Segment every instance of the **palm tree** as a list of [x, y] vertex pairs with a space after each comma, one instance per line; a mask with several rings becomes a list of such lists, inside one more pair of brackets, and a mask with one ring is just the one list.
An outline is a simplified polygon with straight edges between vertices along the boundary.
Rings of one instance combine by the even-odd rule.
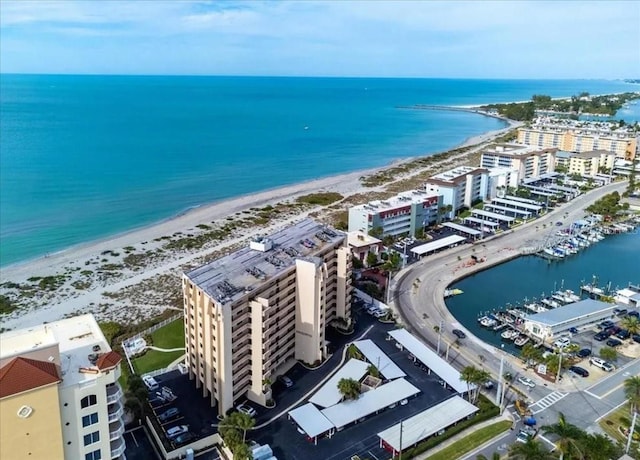
[[574, 425], [567, 422], [563, 413], [559, 413], [558, 422], [552, 425], [543, 426], [542, 431], [546, 434], [552, 434], [557, 436], [556, 446], [560, 454], [560, 460], [563, 460], [565, 455], [571, 455], [571, 459], [584, 459], [584, 456], [579, 447], [579, 442], [584, 438], [585, 434], [581, 429]]
[[[466, 382], [467, 384], [469, 399], [470, 402], [475, 402], [479, 396], [480, 386], [490, 380], [490, 373], [483, 369], [479, 369], [472, 365], [466, 367], [461, 371], [460, 375], [460, 379]], [[476, 388], [471, 392], [470, 386], [475, 384]]]
[[469, 402], [471, 402], [471, 392], [470, 387], [475, 381], [476, 375], [478, 370], [475, 366], [471, 365], [472, 366], [465, 366], [460, 373], [460, 380], [466, 382], [467, 386], [467, 391]]
[[626, 397], [629, 401], [631, 413], [637, 411], [640, 406], [640, 376], [634, 376], [627, 378], [624, 382], [624, 389]]
[[359, 397], [361, 390], [360, 383], [354, 379], [348, 378], [343, 378], [338, 382], [337, 386], [340, 393], [345, 399], [356, 399]]
[[633, 316], [627, 316], [622, 319], [621, 323], [625, 329], [626, 328], [631, 334], [637, 334], [640, 330], [640, 320], [637, 318]]
[[232, 424], [238, 429], [242, 431], [242, 442], [244, 443], [246, 439], [246, 435], [247, 431], [251, 430], [255, 425], [255, 419], [247, 413], [241, 412], [235, 412], [231, 414]]
[[[501, 459], [501, 455], [499, 453], [495, 452], [492, 455], [490, 460], [499, 460]], [[476, 460], [488, 460], [490, 459], [483, 455], [477, 455], [476, 458]]]
[[542, 443], [531, 436], [525, 443], [516, 442], [510, 446], [507, 459], [512, 460], [555, 460], [556, 456], [552, 453], [546, 450]]
[[615, 444], [608, 436], [601, 434], [587, 434], [580, 443], [583, 451], [587, 453], [587, 458], [590, 460], [608, 460], [614, 458], [618, 458], [622, 455], [621, 448]]
[[253, 459], [253, 454], [251, 448], [245, 443], [240, 443], [242, 444], [237, 444], [233, 453], [233, 458], [239, 460], [248, 460]]

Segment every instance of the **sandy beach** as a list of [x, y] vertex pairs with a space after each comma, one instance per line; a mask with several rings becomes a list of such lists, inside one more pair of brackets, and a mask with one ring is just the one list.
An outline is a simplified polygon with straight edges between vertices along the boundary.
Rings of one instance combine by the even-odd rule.
[[[364, 201], [360, 196], [385, 191], [387, 186], [425, 172], [426, 168], [412, 170], [386, 183], [374, 186], [363, 184], [363, 178], [410, 163], [415, 157], [384, 167], [344, 174], [283, 187], [202, 206], [171, 219], [109, 238], [76, 246], [36, 259], [2, 268], [0, 276], [0, 294], [9, 299], [15, 310], [2, 316], [2, 328], [7, 329], [26, 327], [81, 313], [92, 312], [101, 320], [138, 322], [157, 315], [167, 309], [181, 310], [180, 279], [181, 273], [245, 243], [256, 235], [268, 233], [310, 215], [328, 223], [330, 214], [350, 207], [349, 199]], [[464, 152], [448, 155], [429, 166], [427, 173], [461, 164], [487, 143], [520, 124], [508, 120], [509, 127], [470, 138], [455, 149], [466, 148]], [[333, 193], [343, 197], [346, 202], [325, 206], [301, 203], [299, 197], [319, 193]]]

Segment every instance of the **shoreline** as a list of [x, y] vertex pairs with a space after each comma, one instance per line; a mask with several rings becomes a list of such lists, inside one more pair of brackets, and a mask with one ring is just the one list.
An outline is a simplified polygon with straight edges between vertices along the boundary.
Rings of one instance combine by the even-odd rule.
[[[392, 161], [389, 165], [299, 183], [204, 205], [167, 220], [107, 238], [74, 246], [51, 255], [0, 268], [0, 295], [9, 308], [2, 313], [2, 330], [23, 328], [83, 313], [93, 313], [99, 321], [112, 321], [133, 324], [153, 318], [168, 310], [182, 310], [181, 279], [182, 272], [196, 267], [240, 247], [253, 237], [270, 233], [309, 216], [328, 223], [335, 221], [335, 213], [345, 213], [349, 206], [387, 194], [394, 194], [393, 187], [411, 188], [407, 183], [460, 164], [464, 164], [485, 145], [517, 126], [519, 122], [507, 121], [507, 127], [472, 136], [451, 150]], [[299, 197], [318, 193], [338, 199], [321, 205], [298, 201]], [[389, 171], [389, 177], [373, 185], [365, 183], [382, 171]], [[433, 156], [435, 160], [425, 165], [419, 160]]]

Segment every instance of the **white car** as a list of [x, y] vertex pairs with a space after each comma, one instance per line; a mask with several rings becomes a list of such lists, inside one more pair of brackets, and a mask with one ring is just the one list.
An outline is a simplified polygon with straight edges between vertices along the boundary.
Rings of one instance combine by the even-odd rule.
[[181, 426], [177, 426], [167, 429], [166, 433], [168, 438], [174, 438], [189, 431], [189, 429], [187, 425], [179, 425]]
[[242, 404], [237, 407], [237, 411], [244, 413], [253, 417], [256, 415], [256, 410], [250, 406], [246, 404]]
[[518, 442], [523, 443], [527, 443], [531, 436], [527, 431], [521, 430], [518, 434], [516, 440]]
[[565, 337], [564, 337], [555, 341], [553, 345], [556, 348], [564, 348], [570, 345], [571, 343], [570, 339]]
[[142, 377], [143, 383], [147, 386], [148, 390], [153, 391], [158, 390], [159, 386], [158, 382], [151, 376], [146, 375]]
[[531, 388], [535, 388], [536, 385], [534, 381], [527, 377], [521, 376], [516, 380], [520, 383], [526, 386]]

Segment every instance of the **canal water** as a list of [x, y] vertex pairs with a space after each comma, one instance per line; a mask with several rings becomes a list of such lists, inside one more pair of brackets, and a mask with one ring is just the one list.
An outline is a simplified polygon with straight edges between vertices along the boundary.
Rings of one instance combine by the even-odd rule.
[[516, 350], [511, 342], [501, 340], [500, 333], [481, 327], [476, 318], [487, 313], [523, 304], [526, 300], [531, 301], [551, 294], [555, 289], [572, 289], [577, 295], [581, 284], [592, 282], [595, 276], [597, 285], [601, 287], [611, 284], [611, 289], [626, 287], [629, 283], [640, 284], [640, 234], [637, 230], [629, 233], [606, 236], [604, 240], [582, 249], [579, 253], [562, 260], [550, 262], [537, 256], [524, 256], [475, 274], [450, 286], [463, 290], [463, 294], [446, 299], [446, 303], [453, 316], [472, 333], [481, 339], [496, 346], [505, 343], [505, 350], [512, 352]]

